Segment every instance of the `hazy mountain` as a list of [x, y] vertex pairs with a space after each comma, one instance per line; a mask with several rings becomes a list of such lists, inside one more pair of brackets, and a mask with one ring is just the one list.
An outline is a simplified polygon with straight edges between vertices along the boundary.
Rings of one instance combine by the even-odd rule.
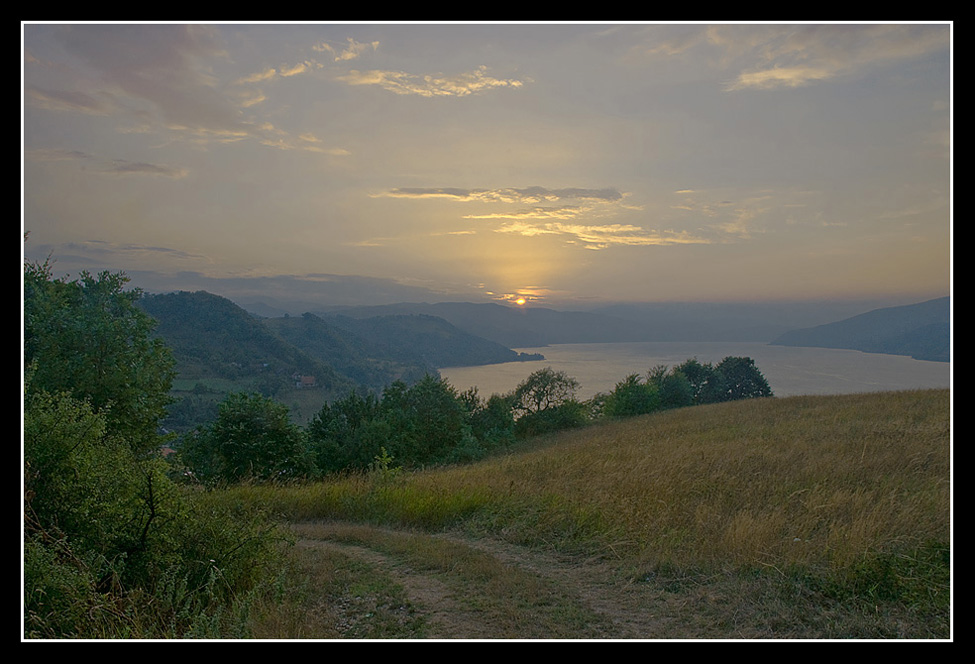
[[950, 298], [945, 297], [915, 304], [878, 309], [835, 322], [785, 333], [773, 341], [773, 345], [803, 346], [850, 349], [871, 352], [911, 356], [917, 359], [937, 361], [950, 361]]
[[347, 393], [357, 383], [323, 360], [301, 350], [284, 340], [267, 327], [262, 320], [250, 314], [226, 298], [201, 291], [145, 295], [139, 305], [158, 322], [155, 333], [172, 350], [181, 378], [217, 377], [231, 379], [246, 377], [276, 377], [282, 379], [296, 372], [316, 376], [319, 387], [336, 395]]
[[770, 341], [790, 330], [830, 322], [876, 308], [878, 303], [827, 301], [823, 302], [748, 303], [623, 303], [604, 306], [587, 311], [560, 311], [538, 307], [514, 307], [491, 303], [405, 303], [377, 306], [337, 307], [327, 310], [355, 318], [397, 314], [426, 314], [440, 317], [461, 329], [511, 348], [539, 347], [551, 344], [648, 341]]
[[591, 311], [638, 324], [647, 341], [722, 341], [768, 342], [791, 330], [832, 322], [890, 304], [883, 301], [831, 301], [740, 302], [690, 302], [622, 303], [600, 307]]
[[451, 366], [473, 366], [518, 361], [543, 359], [542, 355], [519, 353], [502, 344], [462, 330], [441, 317], [422, 314], [400, 314], [361, 318], [338, 315], [327, 315], [325, 321], [353, 333], [370, 344], [376, 353], [399, 361], [430, 365], [437, 368]]
[[564, 312], [534, 307], [516, 308], [493, 303], [454, 303], [405, 303], [389, 305], [335, 308], [332, 312], [359, 319], [383, 315], [420, 315], [436, 316], [469, 333], [495, 342], [509, 348], [539, 347], [551, 344], [570, 343], [633, 341], [645, 340], [640, 324], [601, 314], [585, 312]]
[[244, 377], [282, 380], [296, 372], [315, 376], [319, 387], [334, 395], [343, 395], [356, 386], [379, 390], [397, 378], [410, 383], [442, 367], [488, 364], [541, 358], [518, 353], [500, 344], [461, 330], [442, 319], [433, 316], [401, 315], [357, 319], [338, 315], [318, 316], [311, 314], [265, 318], [253, 315], [226, 298], [203, 291], [145, 295], [140, 305], [159, 322], [155, 333], [173, 350], [181, 376], [185, 378], [217, 377], [235, 379]]

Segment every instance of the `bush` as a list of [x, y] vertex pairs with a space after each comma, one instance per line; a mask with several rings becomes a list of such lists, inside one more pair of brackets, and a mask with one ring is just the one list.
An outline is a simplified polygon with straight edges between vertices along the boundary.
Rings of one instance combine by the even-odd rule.
[[588, 423], [588, 408], [582, 403], [575, 400], [567, 400], [558, 405], [541, 410], [528, 413], [518, 418], [515, 423], [515, 436], [519, 438], [525, 438], [563, 430], [581, 427]]
[[622, 381], [616, 384], [615, 388], [606, 398], [602, 407], [602, 414], [608, 417], [625, 417], [649, 413], [659, 409], [661, 404], [660, 391], [655, 384], [647, 382], [641, 382], [636, 374], [631, 374]]
[[276, 559], [274, 530], [258, 515], [231, 514], [202, 507], [193, 496], [184, 493], [168, 478], [166, 463], [159, 457], [136, 455], [127, 443], [108, 434], [104, 415], [72, 397], [30, 391], [25, 400], [24, 429], [24, 613], [25, 635], [30, 638], [98, 638], [122, 636], [180, 636], [205, 615], [218, 614], [253, 591]]
[[186, 438], [181, 448], [182, 459], [198, 478], [205, 482], [234, 482], [246, 479], [262, 481], [306, 477], [314, 474], [315, 464], [304, 430], [292, 423], [286, 406], [260, 394], [232, 393], [220, 404], [218, 416], [214, 424], [202, 428]]
[[149, 337], [153, 321], [133, 307], [139, 292], [120, 289], [127, 280], [123, 275], [83, 275], [79, 282], [52, 279], [47, 264], [25, 266], [24, 311], [25, 356], [23, 439], [23, 499], [24, 625], [27, 638], [150, 638], [219, 633], [226, 625], [223, 616], [235, 616], [241, 629], [247, 596], [258, 589], [270, 566], [276, 564], [277, 540], [260, 515], [231, 514], [201, 507], [198, 494], [185, 493], [169, 478], [170, 467], [157, 451], [164, 439], [156, 432], [169, 398], [173, 364], [167, 350]]

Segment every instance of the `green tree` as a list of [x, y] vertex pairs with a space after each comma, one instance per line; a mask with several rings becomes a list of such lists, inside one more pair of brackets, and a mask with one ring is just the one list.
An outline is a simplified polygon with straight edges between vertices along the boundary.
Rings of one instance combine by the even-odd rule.
[[555, 371], [550, 366], [531, 373], [522, 383], [517, 386], [513, 394], [512, 405], [516, 415], [521, 415], [538, 412], [557, 407], [570, 400], [574, 400], [579, 384], [577, 380], [569, 376], [563, 370]]
[[144, 452], [159, 446], [158, 425], [172, 399], [169, 393], [175, 373], [173, 357], [161, 341], [152, 337], [155, 321], [136, 306], [141, 290], [124, 290], [129, 279], [122, 273], [102, 272], [95, 276], [83, 271], [79, 279], [53, 278], [49, 262], [24, 264], [24, 363], [33, 370], [32, 389], [51, 393], [66, 392], [79, 399], [88, 401], [94, 410], [104, 414], [109, 431], [122, 437], [137, 451]]
[[312, 475], [315, 469], [314, 460], [303, 429], [291, 421], [287, 407], [261, 394], [232, 393], [221, 403], [216, 421], [186, 437], [181, 449], [182, 458], [187, 465], [202, 481], [239, 481], [245, 479], [267, 480], [290, 479]]
[[364, 469], [378, 453], [365, 441], [374, 437], [365, 435], [364, 430], [379, 417], [381, 404], [376, 396], [372, 394], [361, 395], [353, 391], [345, 397], [330, 404], [325, 403], [317, 414], [311, 419], [306, 428], [310, 447], [314, 455], [317, 468], [323, 472], [332, 472], [352, 468]]
[[766, 379], [758, 369], [753, 359], [748, 357], [734, 357], [730, 356], [724, 358], [715, 368], [715, 372], [722, 377], [722, 400], [726, 401], [744, 399], [768, 397], [774, 396]]
[[621, 381], [617, 383], [614, 389], [606, 398], [602, 407], [602, 414], [609, 417], [625, 417], [653, 412], [661, 407], [660, 391], [657, 385], [651, 381], [641, 382], [637, 374], [631, 374]]
[[269, 524], [258, 517], [237, 513], [231, 518], [209, 506], [199, 509], [191, 494], [184, 494], [169, 476], [170, 466], [159, 454], [149, 454], [162, 439], [156, 431], [167, 402], [173, 363], [166, 347], [149, 336], [154, 322], [134, 306], [139, 291], [124, 291], [125, 275], [104, 273], [95, 278], [83, 272], [80, 280], [52, 279], [49, 263], [24, 265], [24, 397], [23, 401], [24, 629], [27, 638], [108, 638], [116, 636], [179, 637], [201, 625], [214, 626], [213, 617], [236, 614], [233, 603], [244, 600], [278, 556]]
[[534, 372], [516, 388], [511, 397], [512, 408], [515, 415], [515, 434], [519, 437], [527, 437], [549, 432], [581, 426], [588, 421], [588, 412], [586, 407], [576, 399], [576, 391], [579, 386], [578, 381], [560, 370], [555, 372], [550, 366]]
[[443, 461], [448, 458], [453, 448], [470, 443], [472, 435], [463, 403], [452, 386], [442, 378], [429, 374], [409, 387], [400, 381], [395, 382], [384, 390], [381, 407], [383, 419], [390, 425], [391, 439], [387, 446], [394, 457], [404, 464], [420, 464]]
[[514, 441], [515, 422], [510, 397], [494, 393], [486, 400], [481, 398], [475, 386], [459, 395], [459, 400], [463, 406], [473, 437], [469, 445], [456, 448], [452, 454], [452, 459], [458, 461], [472, 461], [482, 458], [494, 450], [508, 446]]
[[721, 400], [723, 382], [721, 375], [716, 373], [712, 364], [699, 362], [696, 358], [692, 358], [674, 367], [671, 373], [683, 376], [687, 382], [691, 404], [702, 404]]

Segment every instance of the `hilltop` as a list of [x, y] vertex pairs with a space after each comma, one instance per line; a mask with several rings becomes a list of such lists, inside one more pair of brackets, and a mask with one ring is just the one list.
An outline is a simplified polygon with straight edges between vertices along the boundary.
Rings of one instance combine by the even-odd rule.
[[911, 356], [915, 359], [946, 362], [950, 362], [950, 297], [929, 300], [917, 304], [877, 309], [832, 323], [787, 332], [773, 341], [772, 345], [799, 346], [851, 349], [866, 352]]

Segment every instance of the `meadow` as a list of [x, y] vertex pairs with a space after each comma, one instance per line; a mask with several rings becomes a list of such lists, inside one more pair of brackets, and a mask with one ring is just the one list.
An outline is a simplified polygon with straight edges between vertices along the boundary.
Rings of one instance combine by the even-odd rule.
[[[303, 484], [234, 486], [208, 494], [214, 505], [248, 506], [272, 513], [292, 530], [295, 573], [285, 599], [253, 614], [252, 635], [263, 638], [844, 639], [945, 639], [951, 636], [951, 497], [950, 392], [944, 389], [845, 395], [755, 399], [677, 409], [597, 424], [522, 441], [506, 452], [472, 464], [403, 471], [392, 458], [378, 459], [371, 471]], [[435, 601], [409, 594], [420, 578], [443, 586]], [[449, 601], [456, 604], [452, 620], [435, 610]]]

